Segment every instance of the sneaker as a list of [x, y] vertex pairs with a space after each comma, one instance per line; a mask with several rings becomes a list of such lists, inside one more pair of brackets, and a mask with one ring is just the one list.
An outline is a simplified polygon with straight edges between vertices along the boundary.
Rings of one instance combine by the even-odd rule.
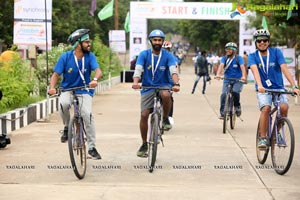
[[88, 150], [88, 153], [91, 158], [97, 160], [101, 159], [101, 157], [99, 153], [97, 151], [95, 147], [91, 148], [93, 149]]
[[265, 138], [260, 138], [260, 140], [258, 144], [258, 149], [262, 150], [266, 150], [268, 146], [268, 140]]
[[164, 119], [163, 120], [163, 124], [162, 125], [163, 129], [167, 131], [171, 129], [172, 127], [172, 126], [168, 118]]
[[63, 131], [60, 131], [61, 134], [62, 132], [61, 141], [63, 143], [65, 143], [68, 139], [68, 129], [66, 126]]
[[137, 156], [140, 157], [147, 157], [148, 156], [147, 151], [148, 153], [148, 144], [147, 143], [143, 143], [141, 147], [139, 149], [137, 153]]
[[237, 117], [240, 117], [241, 115], [241, 107], [239, 106], [235, 108]]
[[278, 146], [281, 147], [286, 147], [286, 143], [281, 133], [279, 131], [278, 134]]
[[202, 94], [205, 94], [205, 91], [202, 91]]
[[224, 119], [224, 114], [220, 114], [219, 119], [222, 120]]

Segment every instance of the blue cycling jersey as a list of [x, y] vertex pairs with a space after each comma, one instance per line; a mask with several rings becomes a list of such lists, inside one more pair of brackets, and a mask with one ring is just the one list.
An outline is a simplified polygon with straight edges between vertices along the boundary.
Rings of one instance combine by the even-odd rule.
[[[149, 86], [156, 87], [167, 87], [171, 88], [173, 84], [170, 77], [170, 67], [176, 67], [176, 63], [174, 57], [171, 53], [164, 49], [161, 49], [161, 55], [156, 55], [152, 54], [152, 49], [148, 49], [141, 52], [138, 57], [136, 64], [142, 66], [143, 68], [142, 82], [142, 86], [149, 87]], [[152, 90], [143, 90], [142, 89], [141, 94], [144, 94]], [[153, 64], [152, 61], [152, 57], [153, 59]]]
[[[244, 64], [244, 61], [242, 57], [238, 55], [235, 55], [235, 56], [232, 60], [232, 61], [229, 59], [226, 60], [227, 57], [225, 56], [222, 57], [220, 61], [220, 63], [223, 63], [224, 65], [224, 69], [226, 69], [224, 73], [224, 77], [229, 78], [235, 78], [240, 79], [242, 76], [242, 71], [240, 67], [240, 65]], [[228, 62], [226, 63], [230, 65], [228, 67], [225, 62]], [[224, 80], [224, 82], [228, 82], [228, 80]], [[238, 62], [237, 64], [237, 60], [238, 58]], [[237, 58], [235, 57], [237, 56]]]
[[[82, 63], [82, 59], [78, 59], [78, 67], [75, 61], [74, 53], [74, 49], [66, 52], [61, 55], [56, 64], [54, 68], [54, 72], [58, 73], [59, 75], [63, 74], [63, 79], [61, 83], [61, 87], [65, 89], [76, 87], [84, 86], [84, 83], [82, 78], [79, 72], [79, 70], [81, 71], [84, 78], [86, 84], [89, 84], [90, 80], [91, 72], [96, 69], [99, 68], [95, 55], [91, 52], [87, 53], [84, 53], [84, 64], [83, 66]], [[81, 90], [74, 92], [77, 94], [90, 94], [92, 97], [94, 94], [94, 90]], [[84, 69], [83, 68], [84, 65]]]
[[[285, 59], [280, 49], [276, 48], [272, 48], [268, 47], [269, 55], [269, 64], [267, 65], [267, 56], [262, 56], [263, 64], [263, 65], [262, 65], [258, 50], [257, 50], [249, 55], [248, 60], [248, 66], [255, 65], [258, 69], [261, 81], [264, 88], [269, 89], [284, 89], [284, 85], [283, 81], [281, 68], [280, 65], [285, 63]], [[272, 83], [269, 86], [266, 81], [268, 80]], [[268, 69], [263, 69], [263, 66], [267, 67], [268, 65]], [[257, 83], [255, 86], [256, 90], [257, 88]]]

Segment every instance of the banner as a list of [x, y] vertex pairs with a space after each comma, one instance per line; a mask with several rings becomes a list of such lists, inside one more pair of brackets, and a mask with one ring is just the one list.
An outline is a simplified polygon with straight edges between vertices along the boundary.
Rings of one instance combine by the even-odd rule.
[[[52, 0], [36, 0], [35, 1], [29, 0], [19, 0], [14, 2], [14, 39], [13, 37], [14, 44], [18, 45], [19, 49], [28, 49], [28, 45], [36, 45], [39, 49], [44, 50], [46, 49], [46, 33], [47, 37], [48, 48], [51, 49], [52, 45]], [[46, 23], [47, 25], [47, 34], [46, 31]], [[45, 5], [45, 1], [46, 1], [46, 8]]]
[[126, 32], [130, 32], [130, 12], [127, 12], [127, 13], [124, 25], [124, 29]]

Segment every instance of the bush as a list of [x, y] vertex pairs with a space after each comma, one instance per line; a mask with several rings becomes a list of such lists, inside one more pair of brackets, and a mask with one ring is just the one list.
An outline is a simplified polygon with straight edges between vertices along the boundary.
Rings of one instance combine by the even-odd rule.
[[23, 101], [28, 98], [33, 91], [33, 86], [34, 86], [30, 72], [30, 67], [29, 63], [15, 55], [12, 60], [1, 63], [0, 72], [0, 87], [3, 93], [3, 97], [0, 103], [0, 113], [4, 112], [11, 109], [17, 108], [18, 106], [22, 106]]

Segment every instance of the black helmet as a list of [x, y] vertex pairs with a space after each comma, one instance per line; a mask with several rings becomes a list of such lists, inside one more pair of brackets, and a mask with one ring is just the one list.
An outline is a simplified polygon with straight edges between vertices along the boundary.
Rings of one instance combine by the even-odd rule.
[[91, 31], [88, 29], [79, 29], [75, 31], [68, 37], [68, 38], [67, 42], [71, 44], [73, 47], [74, 45], [78, 40], [79, 42], [83, 40], [81, 39], [83, 35], [84, 36], [86, 35]]

